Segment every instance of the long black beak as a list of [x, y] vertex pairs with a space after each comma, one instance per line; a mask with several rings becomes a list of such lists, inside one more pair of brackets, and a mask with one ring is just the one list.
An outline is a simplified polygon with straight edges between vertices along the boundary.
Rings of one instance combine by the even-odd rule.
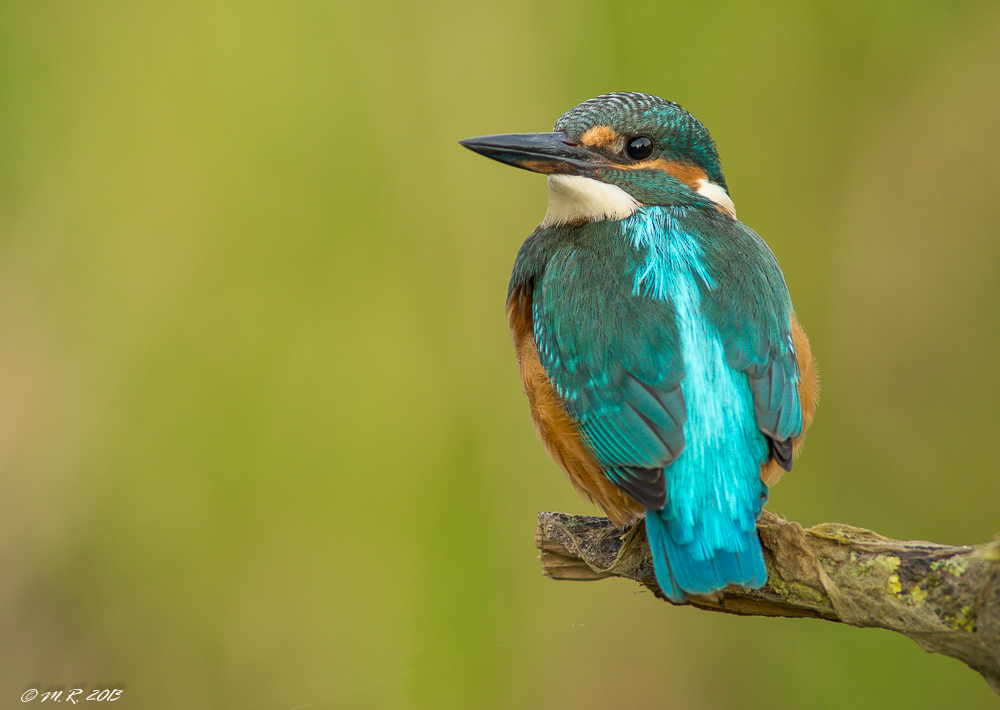
[[570, 140], [563, 131], [551, 133], [507, 134], [477, 137], [458, 141], [461, 145], [489, 158], [520, 168], [546, 174], [560, 174], [585, 175], [600, 167], [607, 166], [607, 161], [597, 153]]

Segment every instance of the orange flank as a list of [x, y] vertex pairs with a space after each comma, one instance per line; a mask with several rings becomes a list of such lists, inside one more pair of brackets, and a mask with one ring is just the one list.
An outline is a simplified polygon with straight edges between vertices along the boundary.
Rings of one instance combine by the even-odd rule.
[[[804, 444], [806, 432], [813, 420], [815, 411], [818, 404], [820, 386], [817, 366], [813, 357], [807, 336], [793, 314], [791, 322], [793, 341], [796, 352], [800, 378], [798, 390], [803, 420], [802, 435], [793, 440], [793, 458], [798, 456]], [[775, 459], [763, 464], [761, 471], [761, 479], [766, 485], [771, 486], [777, 483], [784, 472]]]
[[617, 488], [604, 474], [600, 466], [584, 445], [577, 423], [567, 413], [562, 401], [540, 363], [531, 320], [532, 292], [527, 288], [516, 289], [507, 303], [508, 321], [514, 342], [524, 390], [527, 396], [536, 432], [543, 443], [550, 457], [561, 467], [579, 494], [602, 508], [609, 518], [618, 526], [624, 526], [638, 519], [644, 508]]

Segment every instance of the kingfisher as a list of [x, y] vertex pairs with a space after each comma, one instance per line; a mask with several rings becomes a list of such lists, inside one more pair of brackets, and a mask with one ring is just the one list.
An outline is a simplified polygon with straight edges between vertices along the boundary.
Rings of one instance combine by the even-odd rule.
[[553, 132], [483, 136], [459, 141], [465, 147], [502, 163], [547, 175], [548, 206], [543, 220], [519, 249], [508, 290], [507, 317], [536, 432], [576, 489], [623, 529], [644, 520], [658, 586], [669, 601], [682, 604], [689, 595], [709, 595], [732, 584], [759, 589], [768, 577], [755, 523], [773, 485], [791, 468], [818, 403], [818, 376], [807, 337], [797, 321], [779, 263], [762, 238], [737, 219], [714, 142], [703, 124], [679, 105], [648, 94], [619, 92], [588, 99], [559, 117]]

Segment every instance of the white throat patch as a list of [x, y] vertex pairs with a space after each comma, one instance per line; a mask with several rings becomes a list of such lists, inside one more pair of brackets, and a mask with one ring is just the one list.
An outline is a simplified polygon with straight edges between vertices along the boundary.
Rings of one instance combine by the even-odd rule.
[[623, 219], [634, 213], [639, 204], [637, 200], [619, 187], [582, 176], [550, 175], [548, 179], [548, 208], [541, 226], [546, 227], [554, 225], [584, 221], [614, 220]]
[[[639, 204], [633, 196], [617, 186], [582, 176], [550, 175], [547, 182], [548, 192], [548, 208], [541, 227], [585, 221], [616, 220], [625, 219], [634, 213]], [[704, 178], [699, 180], [697, 193], [714, 202], [735, 220], [736, 214], [734, 202], [722, 187]]]
[[699, 181], [698, 193], [717, 204], [734, 219], [736, 219], [736, 212], [734, 202], [722, 187], [704, 178]]

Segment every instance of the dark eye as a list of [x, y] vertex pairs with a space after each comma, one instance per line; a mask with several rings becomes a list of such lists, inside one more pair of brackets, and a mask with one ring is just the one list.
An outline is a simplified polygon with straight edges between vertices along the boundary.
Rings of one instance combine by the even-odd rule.
[[646, 159], [653, 153], [654, 148], [652, 140], [645, 136], [638, 136], [629, 141], [626, 147], [627, 154], [633, 159], [639, 161]]

